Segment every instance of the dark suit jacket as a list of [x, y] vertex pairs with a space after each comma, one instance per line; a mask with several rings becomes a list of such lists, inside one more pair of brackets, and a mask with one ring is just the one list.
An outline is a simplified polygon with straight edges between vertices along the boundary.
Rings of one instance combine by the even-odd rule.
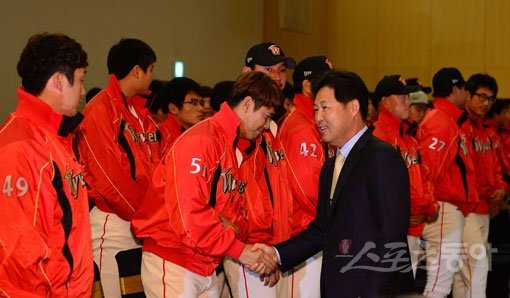
[[[282, 264], [281, 269], [284, 272], [292, 268], [323, 249], [323, 259], [321, 277], [321, 296], [326, 297], [381, 297], [395, 295], [395, 281], [401, 279], [395, 268], [406, 268], [406, 275], [412, 284], [412, 274], [406, 266], [410, 265], [407, 243], [407, 233], [410, 205], [410, 192], [408, 172], [402, 159], [392, 147], [375, 137], [367, 130], [356, 143], [345, 160], [335, 191], [331, 206], [329, 199], [335, 158], [328, 159], [322, 167], [319, 185], [319, 199], [316, 218], [301, 233], [285, 242], [275, 245], [280, 255]], [[392, 262], [399, 258], [401, 262]]]

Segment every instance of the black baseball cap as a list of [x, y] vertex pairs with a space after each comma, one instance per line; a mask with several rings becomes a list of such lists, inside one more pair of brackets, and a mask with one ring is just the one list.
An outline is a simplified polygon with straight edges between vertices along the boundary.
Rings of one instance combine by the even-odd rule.
[[414, 77], [415, 78], [410, 78], [406, 79], [406, 81], [407, 85], [414, 86], [419, 86], [420, 88], [419, 92], [420, 91], [422, 91], [427, 94], [430, 94], [432, 90], [432, 88], [428, 86], [424, 86], [420, 80], [418, 78]]
[[268, 66], [274, 65], [281, 62], [285, 62], [286, 67], [292, 69], [297, 65], [294, 59], [290, 57], [286, 57], [282, 49], [277, 45], [271, 42], [265, 42], [252, 46], [246, 54], [245, 63], [246, 66], [251, 67], [255, 65]]
[[294, 86], [301, 86], [302, 82], [306, 79], [310, 80], [322, 74], [331, 69], [328, 57], [322, 56], [311, 56], [313, 57], [308, 57], [299, 62], [296, 66], [294, 70], [292, 75]]
[[372, 99], [374, 107], [378, 108], [378, 105], [382, 98], [387, 96], [394, 95], [403, 95], [418, 91], [420, 86], [407, 85], [405, 79], [400, 75], [391, 75], [383, 77], [376, 86], [374, 98]]
[[461, 73], [457, 68], [451, 67], [445, 67], [436, 72], [433, 78], [433, 97], [445, 97], [451, 94], [453, 86], [463, 87], [466, 83]]

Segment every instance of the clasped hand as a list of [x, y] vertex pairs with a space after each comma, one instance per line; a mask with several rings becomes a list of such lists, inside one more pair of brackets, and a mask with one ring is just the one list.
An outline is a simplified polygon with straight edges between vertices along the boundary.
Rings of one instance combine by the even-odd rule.
[[262, 244], [246, 244], [240, 257], [239, 256], [239, 261], [248, 269], [258, 274], [260, 274], [262, 283], [264, 281], [264, 285], [272, 287], [278, 282], [280, 275], [278, 268], [278, 259], [275, 251], [272, 247]]

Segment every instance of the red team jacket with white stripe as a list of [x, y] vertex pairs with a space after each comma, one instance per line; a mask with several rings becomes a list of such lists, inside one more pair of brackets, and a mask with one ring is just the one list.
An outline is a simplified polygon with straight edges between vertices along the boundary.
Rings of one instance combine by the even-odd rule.
[[2, 186], [2, 192], [0, 196], [0, 296], [15, 297], [41, 296], [48, 297], [90, 297], [93, 278], [93, 265], [87, 194], [84, 185], [82, 171], [72, 152], [71, 133], [80, 121], [67, 125], [69, 118], [54, 112], [47, 104], [20, 88], [18, 92], [19, 103], [15, 112], [10, 115], [5, 124], [0, 127], [0, 182]]
[[502, 169], [504, 177], [506, 176], [506, 180], [510, 178], [510, 124], [507, 124], [500, 128], [499, 127], [498, 133], [500, 137], [501, 143], [500, 156], [499, 154], [502, 165]]
[[295, 107], [286, 118], [281, 125], [276, 137], [279, 144], [283, 150], [289, 166], [289, 181], [293, 198], [293, 235], [295, 235], [307, 227], [310, 222], [315, 218], [318, 199], [318, 190], [320, 171], [323, 164], [326, 158], [324, 146], [319, 132], [314, 121], [313, 99], [307, 97], [301, 94], [296, 94], [294, 101]]
[[429, 111], [423, 120], [420, 124], [417, 135], [417, 139], [420, 145], [419, 149], [424, 165], [428, 167], [430, 171], [431, 182], [433, 189], [433, 194], [438, 201], [443, 201], [455, 204], [465, 216], [474, 210], [479, 201], [478, 194], [476, 188], [476, 180], [474, 166], [471, 156], [472, 149], [465, 133], [461, 128], [468, 119], [467, 114], [445, 98], [435, 98], [434, 103], [435, 109]]
[[287, 173], [287, 164], [283, 154], [283, 150], [279, 149], [273, 135], [270, 131], [265, 131], [253, 143], [243, 139], [239, 140], [239, 147], [243, 152], [245, 157], [240, 167], [240, 172], [242, 176], [247, 182], [245, 194], [245, 202], [244, 206], [248, 213], [248, 234], [247, 243], [263, 243], [271, 245], [284, 241], [290, 238], [292, 225], [292, 195], [290, 191]]
[[482, 119], [475, 119], [470, 116], [470, 120], [466, 123], [465, 130], [469, 140], [472, 144], [473, 150], [472, 158], [476, 169], [476, 185], [480, 201], [474, 212], [480, 214], [489, 214], [489, 205], [491, 197], [495, 190], [500, 189], [507, 190], [507, 186], [503, 179], [501, 168], [496, 152], [496, 148], [498, 141], [491, 134], [489, 125]]
[[161, 133], [161, 154], [162, 156], [170, 149], [174, 142], [181, 134], [183, 130], [177, 119], [170, 113], [167, 113], [165, 118], [158, 126]]
[[[153, 167], [152, 163], [159, 160], [161, 135], [147, 109], [143, 108], [144, 98], [137, 96], [128, 99], [122, 94], [116, 77], [111, 74], [109, 84], [106, 89], [101, 91], [88, 103], [83, 111], [85, 118], [77, 133], [81, 162], [85, 163], [85, 178], [90, 190], [89, 194], [99, 209], [105, 212], [113, 213], [128, 222], [139, 205], [149, 185]], [[133, 115], [130, 109], [136, 112], [138, 119]]]
[[[421, 164], [421, 159], [418, 150], [418, 144], [416, 140], [405, 132], [406, 128], [400, 120], [385, 108], [381, 107], [378, 120], [374, 125], [373, 135], [388, 143], [398, 150], [404, 160], [409, 172], [411, 196], [411, 206], [410, 215], [426, 215], [431, 216], [434, 212], [437, 204], [432, 193], [428, 175], [428, 169]], [[410, 223], [408, 229], [408, 235], [419, 237], [421, 236], [425, 223], [415, 224]]]
[[202, 276], [210, 276], [225, 256], [230, 256], [236, 259], [241, 255], [246, 238], [247, 226], [246, 212], [243, 207], [246, 182], [240, 178], [235, 150], [235, 144], [240, 121], [226, 102], [214, 116], [188, 129], [181, 135], [156, 169], [152, 181], [152, 186], [140, 208], [132, 219], [132, 227], [136, 236], [144, 240], [143, 249]]

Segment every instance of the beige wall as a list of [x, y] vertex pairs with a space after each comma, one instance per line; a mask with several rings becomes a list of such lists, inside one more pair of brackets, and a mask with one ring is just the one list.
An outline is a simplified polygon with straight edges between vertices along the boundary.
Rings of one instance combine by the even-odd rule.
[[[326, 33], [327, 19], [326, 15], [327, 9], [327, 0], [308, 0], [309, 5], [311, 10], [310, 15], [310, 27], [309, 32], [303, 33], [287, 30], [281, 30], [279, 23], [279, 10], [278, 1], [272, 0], [264, 0], [264, 41], [272, 41], [276, 43], [284, 50], [286, 55], [294, 58], [298, 61], [308, 56], [322, 54], [326, 54]], [[286, 0], [288, 2], [292, 4], [293, 0]]]
[[21, 82], [16, 71], [16, 63], [27, 40], [32, 34], [44, 31], [66, 33], [80, 42], [89, 55], [89, 67], [85, 84], [87, 90], [93, 86], [104, 87], [107, 82], [106, 58], [109, 48], [122, 37], [133, 37], [142, 39], [153, 47], [158, 59], [155, 70], [155, 78], [169, 79], [173, 69], [173, 61], [177, 59], [185, 62], [185, 75], [205, 84], [213, 84], [219, 81], [234, 79], [241, 71], [245, 54], [250, 46], [262, 40], [263, 32], [262, 15], [263, 5], [261, 1], [216, 0], [212, 1], [190, 0], [186, 1], [164, 0], [137, 1], [133, 0], [99, 0], [77, 1], [51, 0], [47, 1], [16, 0], [3, 2], [0, 12], [0, 36], [2, 43], [0, 58], [0, 121], [4, 121], [7, 115], [16, 108], [16, 91]]
[[[499, 83], [501, 97], [510, 97], [510, 86], [507, 82], [510, 78], [510, 1], [504, 0], [361, 0], [357, 1], [335, 0], [316, 1], [315, 13], [321, 26], [314, 25], [310, 34], [298, 34], [278, 29], [276, 13], [269, 13], [265, 7], [264, 37], [279, 42], [284, 49], [300, 58], [325, 52], [336, 67], [355, 71], [363, 77], [369, 89], [373, 90], [377, 82], [386, 74], [401, 74], [408, 77], [417, 76], [429, 85], [434, 73], [442, 66], [454, 66], [459, 68], [467, 79], [472, 73], [485, 72], [495, 76]], [[314, 45], [306, 44], [314, 41]]]

